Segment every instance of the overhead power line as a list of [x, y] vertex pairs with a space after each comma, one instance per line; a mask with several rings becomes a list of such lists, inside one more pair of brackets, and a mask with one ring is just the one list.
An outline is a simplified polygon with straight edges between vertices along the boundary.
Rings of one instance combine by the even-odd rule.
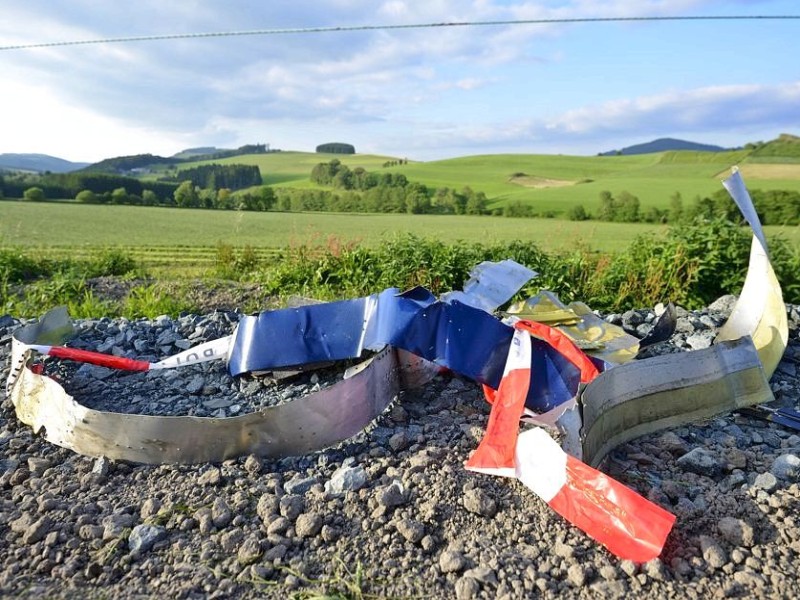
[[68, 46], [188, 39], [279, 35], [346, 32], [456, 27], [470, 27], [531, 25], [626, 22], [705, 21], [796, 20], [800, 20], [800, 15], [710, 15], [704, 16], [597, 17], [476, 21], [424, 23], [411, 24], [335, 26], [263, 29], [236, 31], [181, 33], [78, 40], [68, 40], [0, 46], [0, 51], [6, 51]]

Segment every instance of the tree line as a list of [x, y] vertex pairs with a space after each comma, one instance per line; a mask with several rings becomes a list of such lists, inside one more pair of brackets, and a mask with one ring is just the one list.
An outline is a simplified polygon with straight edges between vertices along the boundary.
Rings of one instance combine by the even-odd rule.
[[238, 190], [262, 184], [262, 177], [259, 167], [255, 165], [233, 164], [229, 165], [211, 164], [206, 164], [190, 168], [178, 170], [173, 177], [161, 178], [160, 181], [191, 182], [195, 187], [218, 190], [225, 188], [232, 190]]
[[[600, 205], [595, 214], [589, 213], [582, 204], [572, 206], [567, 212], [567, 219], [578, 221], [593, 219], [613, 222], [688, 223], [700, 218], [706, 220], [722, 218], [738, 223], [742, 218], [736, 205], [725, 190], [719, 190], [710, 196], [697, 196], [686, 206], [679, 191], [670, 196], [669, 208], [649, 207], [643, 210], [638, 197], [627, 191], [622, 191], [616, 197], [609, 191], [600, 192]], [[749, 192], [762, 225], [800, 225], [800, 192], [791, 190], [764, 190], [756, 189]]]

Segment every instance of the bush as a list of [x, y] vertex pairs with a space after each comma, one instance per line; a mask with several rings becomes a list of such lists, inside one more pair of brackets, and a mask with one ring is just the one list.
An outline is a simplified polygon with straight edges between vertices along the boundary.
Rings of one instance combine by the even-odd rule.
[[[470, 269], [481, 261], [510, 258], [540, 273], [520, 293], [527, 298], [542, 289], [552, 290], [565, 301], [580, 300], [599, 310], [612, 311], [649, 306], [669, 300], [690, 309], [705, 306], [723, 294], [740, 292], [747, 267], [750, 244], [750, 230], [722, 220], [671, 228], [666, 236], [644, 235], [637, 237], [625, 252], [612, 255], [599, 255], [582, 246], [568, 253], [546, 254], [533, 243], [515, 242], [490, 245], [459, 243], [450, 245], [409, 235], [398, 236], [373, 249], [350, 245], [315, 247], [304, 245], [287, 251], [276, 266], [262, 273], [265, 293], [276, 295], [300, 294], [321, 298], [338, 298], [365, 295], [390, 287], [406, 289], [415, 285], [425, 286], [436, 294], [462, 287]], [[787, 302], [800, 302], [800, 254], [780, 238], [771, 241], [771, 255]]]
[[582, 221], [589, 220], [590, 216], [587, 212], [582, 204], [578, 204], [570, 208], [567, 213], [567, 218], [572, 221]]
[[33, 201], [40, 202], [46, 199], [44, 191], [39, 187], [30, 187], [23, 192], [23, 199], [27, 201]]

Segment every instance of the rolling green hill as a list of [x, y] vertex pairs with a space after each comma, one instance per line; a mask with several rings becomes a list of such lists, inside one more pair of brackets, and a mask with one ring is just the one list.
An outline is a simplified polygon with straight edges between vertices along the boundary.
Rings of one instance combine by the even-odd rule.
[[[708, 196], [721, 189], [720, 181], [737, 164], [751, 189], [786, 189], [800, 191], [800, 165], [779, 158], [767, 165], [763, 157], [753, 161], [750, 149], [721, 152], [679, 151], [623, 156], [520, 155], [516, 154], [480, 155], [428, 162], [409, 162], [389, 167], [382, 166], [395, 158], [372, 155], [340, 155], [294, 152], [280, 152], [257, 155], [246, 155], [215, 161], [219, 163], [257, 164], [267, 185], [307, 188], [318, 187], [309, 180], [311, 169], [318, 163], [337, 159], [351, 168], [362, 167], [369, 171], [404, 173], [409, 180], [423, 183], [430, 188], [447, 187], [459, 190], [466, 186], [487, 194], [492, 209], [516, 202], [530, 204], [536, 212], [563, 214], [573, 206], [581, 203], [590, 213], [600, 205], [599, 194], [606, 190], [615, 195], [627, 191], [639, 197], [643, 209], [652, 206], [667, 209], [671, 197], [678, 191], [686, 203], [698, 196]], [[775, 151], [791, 154], [796, 146], [800, 151], [800, 138], [786, 138]]]

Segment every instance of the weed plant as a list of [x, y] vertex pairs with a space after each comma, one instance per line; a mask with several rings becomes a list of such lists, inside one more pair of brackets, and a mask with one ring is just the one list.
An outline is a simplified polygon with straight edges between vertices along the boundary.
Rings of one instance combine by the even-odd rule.
[[[374, 248], [339, 243], [334, 238], [323, 248], [304, 245], [288, 250], [279, 265], [262, 272], [261, 279], [266, 293], [274, 295], [298, 294], [326, 299], [365, 295], [390, 287], [405, 289], [420, 284], [436, 294], [462, 287], [471, 268], [481, 261], [510, 258], [540, 273], [519, 294], [527, 298], [542, 289], [552, 290], [565, 301], [582, 300], [595, 309], [613, 311], [649, 306], [662, 301], [671, 301], [690, 309], [702, 307], [722, 295], [740, 291], [747, 268], [751, 238], [749, 230], [724, 220], [696, 222], [687, 226], [670, 228], [666, 236], [644, 235], [637, 237], [625, 252], [610, 255], [598, 254], [580, 245], [571, 252], [546, 254], [533, 243], [514, 242], [488, 245], [461, 242], [452, 245], [407, 234], [395, 237]], [[800, 302], [800, 255], [783, 239], [771, 239], [771, 256], [787, 302]]]

